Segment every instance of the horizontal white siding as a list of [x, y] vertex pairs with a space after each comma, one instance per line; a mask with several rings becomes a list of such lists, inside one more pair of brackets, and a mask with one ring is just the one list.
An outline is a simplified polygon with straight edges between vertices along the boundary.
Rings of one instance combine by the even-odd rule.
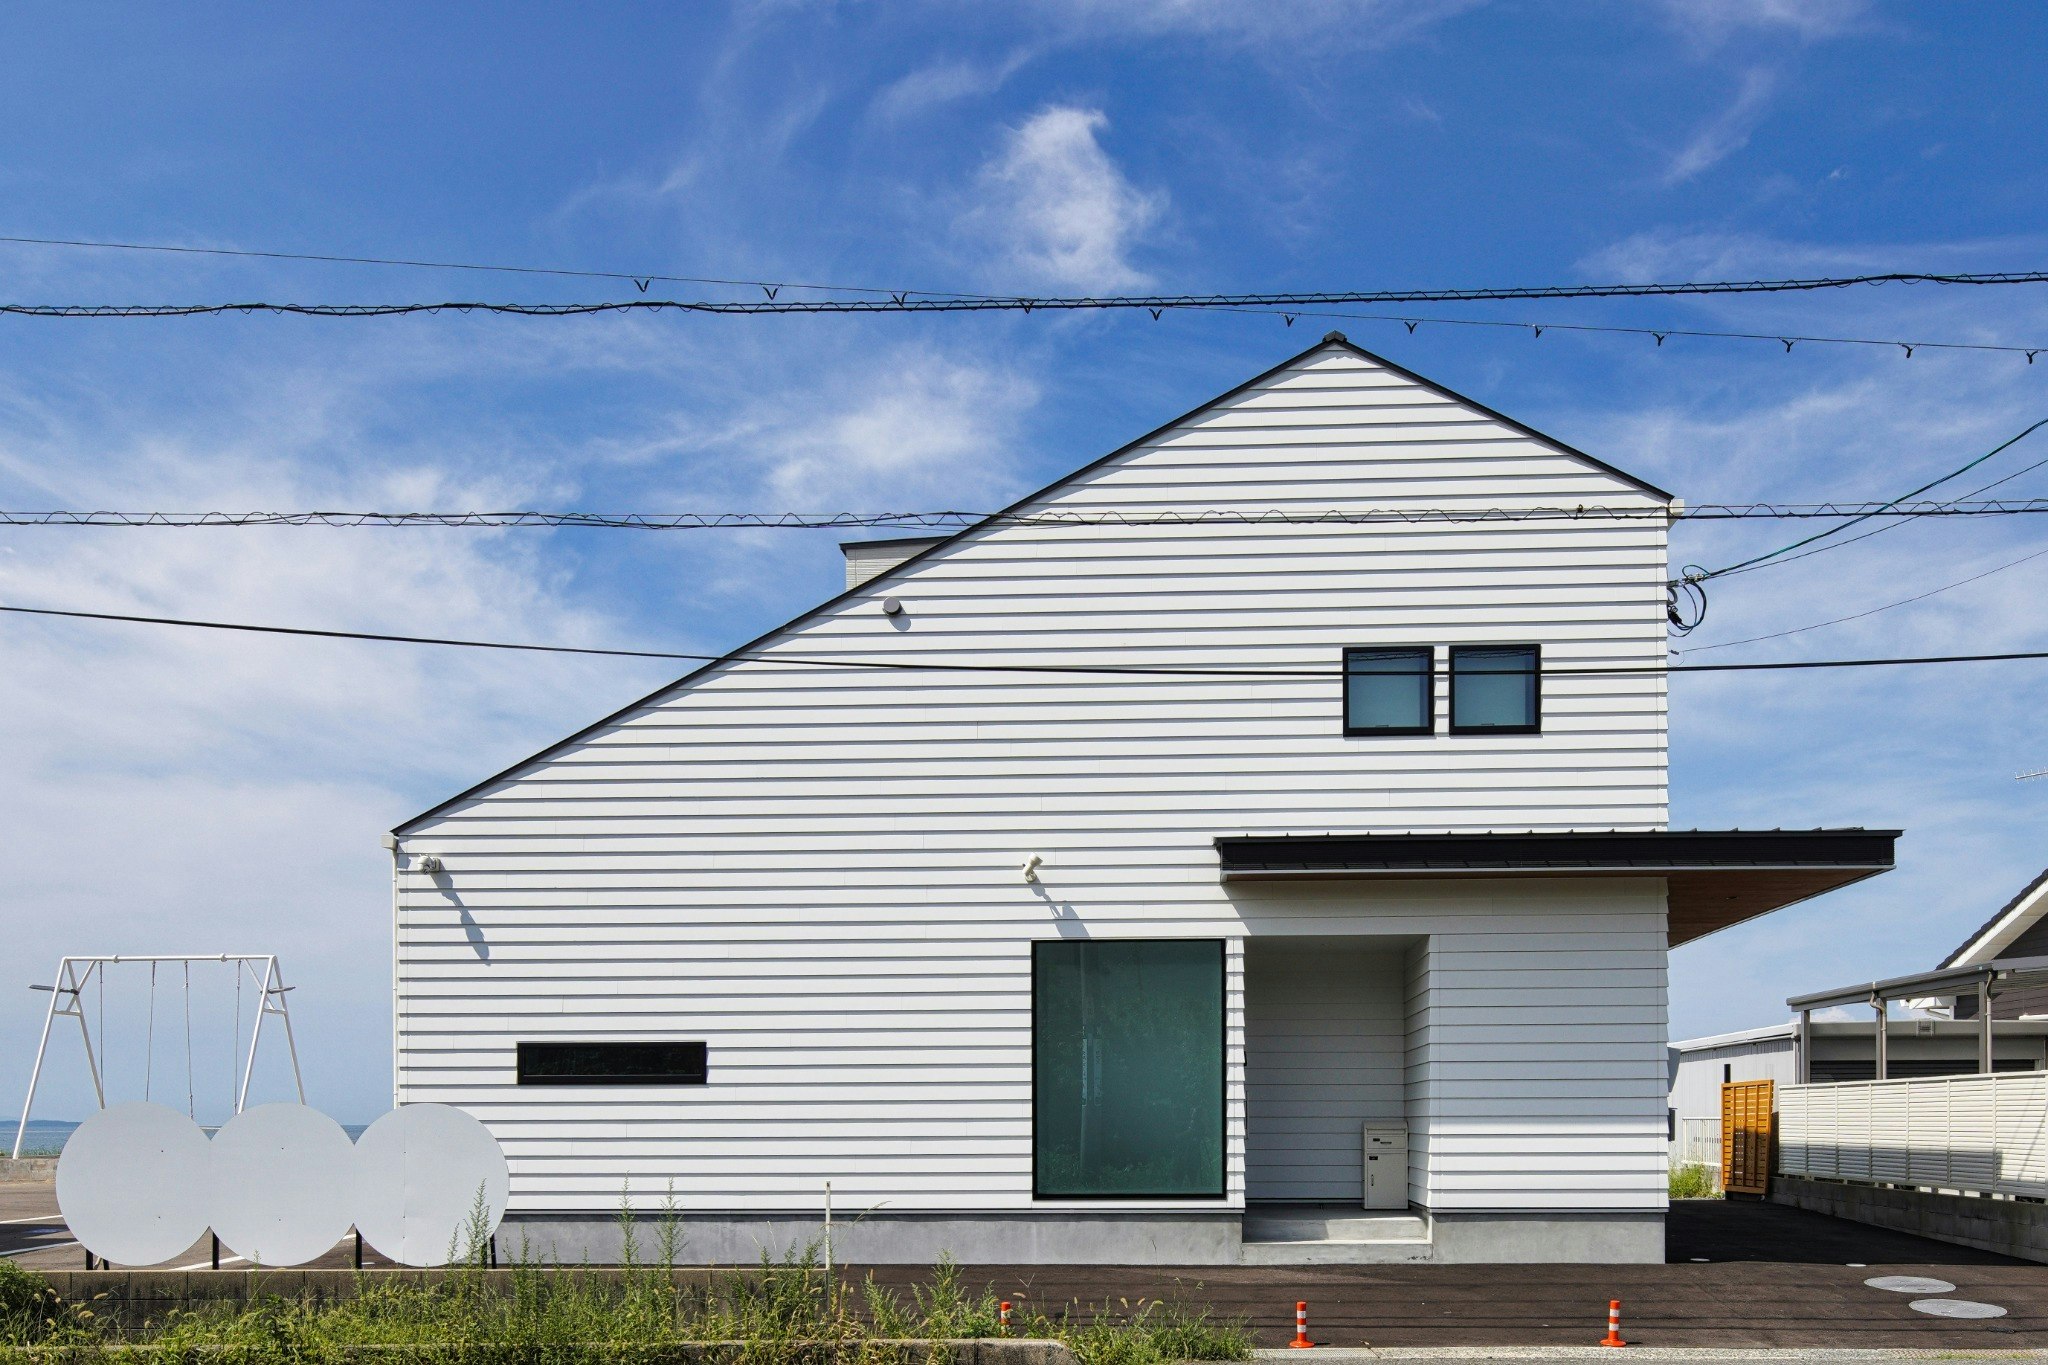
[[[518, 1208], [600, 1209], [673, 1183], [686, 1208], [817, 1208], [825, 1178], [851, 1207], [990, 1209], [1030, 1207], [1029, 941], [1067, 934], [1230, 939], [1230, 1200], [1244, 1191], [1243, 939], [1250, 927], [1237, 889], [1219, 884], [1212, 838], [1235, 833], [1661, 828], [1666, 816], [1664, 688], [1658, 675], [1562, 671], [1657, 665], [1664, 655], [1662, 521], [991, 527], [875, 581], [762, 646], [763, 661], [712, 669], [408, 830], [397, 891], [399, 1098], [465, 1104], [506, 1141]], [[1441, 1127], [1474, 1106], [1530, 1117], [1565, 1142], [1573, 1114], [1633, 1153], [1634, 1082], [1560, 1069], [1628, 1065], [1662, 999], [1662, 916], [1546, 892], [1540, 911], [1469, 886], [1444, 896], [1361, 886], [1303, 919], [1298, 932], [1433, 935], [1429, 1160], [1451, 1162], [1484, 1125]], [[1035, 508], [1197, 512], [1212, 509], [1659, 505], [1628, 483], [1351, 354], [1325, 350], [1041, 498]], [[1543, 734], [1344, 739], [1337, 666], [1345, 645], [1538, 642], [1544, 649]], [[520, 1091], [511, 1085], [513, 1043], [538, 1037], [704, 1037], [712, 1048], [710, 1086], [643, 1092]], [[1561, 1165], [1556, 1186], [1454, 1182], [1445, 1192], [1506, 1207], [1641, 1207], [1642, 1189], [1583, 1186]], [[1260, 677], [928, 672], [805, 666], [812, 659], [1266, 671]], [[436, 878], [408, 870], [426, 852], [447, 864]], [[1032, 852], [1046, 860], [1035, 886], [1016, 870]]]
[[1247, 1200], [1360, 1201], [1362, 1197], [1362, 1124], [1404, 1121], [1405, 997], [1401, 940], [1258, 939], [1247, 943], [1246, 1002]]

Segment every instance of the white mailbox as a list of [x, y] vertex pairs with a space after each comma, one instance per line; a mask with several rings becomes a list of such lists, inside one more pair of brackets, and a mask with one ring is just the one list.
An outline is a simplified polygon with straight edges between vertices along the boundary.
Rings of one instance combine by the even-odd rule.
[[1363, 1207], [1367, 1209], [1405, 1209], [1409, 1206], [1408, 1185], [1408, 1133], [1404, 1124], [1366, 1124], [1363, 1129]]

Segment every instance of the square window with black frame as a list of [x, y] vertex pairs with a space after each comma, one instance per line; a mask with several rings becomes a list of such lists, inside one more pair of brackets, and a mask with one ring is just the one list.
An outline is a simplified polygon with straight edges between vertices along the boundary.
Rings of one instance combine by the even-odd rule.
[[1036, 1198], [1224, 1198], [1224, 944], [1216, 940], [1060, 940], [1033, 944], [1033, 1179]]
[[1534, 645], [1452, 647], [1450, 651], [1450, 727], [1453, 733], [1538, 733], [1540, 729], [1540, 650]]
[[700, 1041], [663, 1040], [659, 1041], [521, 1041], [516, 1044], [517, 1084], [524, 1086], [655, 1086], [707, 1084], [708, 1074], [707, 1043]]
[[1354, 648], [1344, 650], [1344, 732], [1347, 736], [1431, 734], [1434, 729], [1434, 676], [1432, 647]]

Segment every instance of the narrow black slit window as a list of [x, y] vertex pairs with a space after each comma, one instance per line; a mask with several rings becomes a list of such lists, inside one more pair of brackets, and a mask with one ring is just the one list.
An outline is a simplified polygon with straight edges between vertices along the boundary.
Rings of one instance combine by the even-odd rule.
[[707, 1083], [707, 1044], [702, 1041], [609, 1042], [520, 1041], [517, 1045], [517, 1084], [539, 1086], [616, 1086], [701, 1085]]
[[1344, 650], [1344, 733], [1351, 736], [1432, 734], [1434, 726], [1433, 650], [1426, 647], [1355, 648]]
[[1450, 727], [1453, 733], [1538, 733], [1540, 729], [1540, 652], [1536, 645], [1453, 647], [1450, 651]]

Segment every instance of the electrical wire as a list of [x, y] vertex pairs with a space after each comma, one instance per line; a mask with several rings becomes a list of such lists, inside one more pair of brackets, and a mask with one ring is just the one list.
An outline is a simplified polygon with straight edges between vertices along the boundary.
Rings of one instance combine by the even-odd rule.
[[[642, 294], [654, 282], [761, 288], [772, 299], [783, 289], [841, 293], [985, 299], [995, 297], [963, 291], [889, 288], [726, 277], [671, 275], [657, 272], [594, 270], [368, 256], [0, 235], [0, 243], [106, 250], [495, 273], [562, 278], [631, 281]], [[1421, 325], [1525, 330], [1538, 338], [1547, 331], [1650, 337], [1659, 348], [1670, 338], [1742, 340], [1777, 343], [1788, 353], [1795, 344], [1841, 345], [1898, 349], [1908, 358], [1921, 349], [2020, 354], [2031, 364], [2048, 346], [1918, 340], [1899, 340], [1798, 333], [1750, 332], [1674, 327], [1644, 327], [1323, 311], [1284, 313], [1263, 309], [1234, 310], [1281, 317], [1289, 327], [1299, 318], [1377, 321], [1404, 325], [1411, 334]]]
[[719, 300], [644, 299], [554, 303], [450, 301], [376, 304], [299, 304], [262, 301], [186, 304], [90, 305], [0, 303], [0, 315], [42, 318], [158, 318], [260, 313], [315, 317], [368, 318], [456, 312], [536, 317], [565, 317], [620, 313], [680, 312], [715, 315], [931, 313], [1146, 310], [1157, 319], [1168, 311], [1430, 302], [1474, 302], [1533, 299], [1681, 297], [1826, 291], [1853, 287], [1919, 283], [1950, 286], [1993, 286], [2048, 283], [2048, 271], [1951, 273], [1889, 272], [1827, 277], [1650, 283], [1271, 293], [1077, 296], [920, 296], [901, 290], [882, 298]]
[[1412, 336], [1421, 325], [1504, 329], [1530, 332], [1535, 339], [1550, 331], [1649, 337], [1660, 349], [1669, 338], [1736, 340], [1778, 343], [1788, 355], [1796, 344], [1835, 345], [1900, 349], [1909, 360], [1919, 350], [1971, 351], [2022, 355], [2030, 366], [2038, 355], [2048, 352], [2048, 345], [1899, 340], [1796, 333], [1752, 332], [1670, 327], [1651, 327], [1361, 313], [1318, 310], [1289, 313], [1266, 309], [1230, 310], [1281, 318], [1290, 326], [1299, 318], [1326, 320], [1360, 320], [1402, 324]]
[[1957, 580], [1912, 596], [1849, 615], [1762, 635], [1675, 650], [1675, 654], [1686, 655], [1778, 639], [1864, 618], [1899, 607], [1919, 602], [1948, 591], [1995, 575], [2048, 555], [2048, 547], [1962, 579]]
[[[1329, 679], [1343, 677], [1341, 668], [1291, 669], [1176, 668], [1145, 665], [1081, 664], [994, 664], [921, 660], [831, 658], [818, 656], [718, 654], [583, 647], [265, 625], [9, 605], [0, 605], [0, 612], [45, 617], [154, 625], [276, 635], [518, 651], [722, 663], [758, 663], [830, 669], [993, 674], [1155, 676], [1191, 679]], [[1782, 671], [2048, 659], [2048, 650], [1949, 655], [1726, 663], [1544, 667], [1543, 676], [1626, 676], [1702, 672]]]
[[652, 282], [758, 287], [767, 290], [791, 289], [891, 295], [902, 294], [966, 297], [949, 291], [907, 290], [860, 286], [660, 274], [655, 272], [613, 271], [507, 265], [245, 249], [0, 235], [0, 243], [123, 251], [429, 269], [512, 274], [534, 276], [632, 281], [643, 293]]
[[1907, 513], [1902, 519], [1886, 522], [1860, 534], [1838, 541], [1829, 541], [1761, 567], [1772, 567], [1795, 562], [1832, 549], [1842, 548], [1894, 529], [1905, 521], [1924, 516], [1943, 516], [1952, 514], [1946, 509], [1967, 505], [1967, 501], [1986, 491], [2048, 465], [2048, 459], [2042, 459], [1962, 495], [1956, 504], [1930, 504], [1930, 511]]
[[[1878, 514], [1874, 511], [1853, 517], [1840, 524], [1773, 550], [1716, 570], [1687, 570], [1682, 577], [1697, 585], [1712, 579], [1758, 568], [1826, 539]], [[2042, 418], [1983, 454], [1948, 472], [1884, 504], [1888, 508], [1920, 495], [1983, 464], [2048, 424], [2048, 418]]]
[[[1629, 522], [2021, 516], [2048, 513], [2048, 498], [1946, 503], [1699, 504], [1674, 512], [1662, 507], [1561, 506], [1516, 508], [1212, 509], [1135, 512], [1101, 508], [1014, 513], [959, 510], [806, 513], [766, 512], [590, 513], [528, 510], [431, 512], [323, 511], [198, 512], [85, 510], [0, 511], [0, 526], [80, 526], [131, 528], [238, 528], [267, 526], [616, 529], [658, 531], [722, 529], [866, 529], [898, 527], [952, 531], [979, 524], [1039, 527], [1257, 525], [1327, 525], [1611, 520]], [[2039, 465], [2006, 476], [2005, 483]]]

